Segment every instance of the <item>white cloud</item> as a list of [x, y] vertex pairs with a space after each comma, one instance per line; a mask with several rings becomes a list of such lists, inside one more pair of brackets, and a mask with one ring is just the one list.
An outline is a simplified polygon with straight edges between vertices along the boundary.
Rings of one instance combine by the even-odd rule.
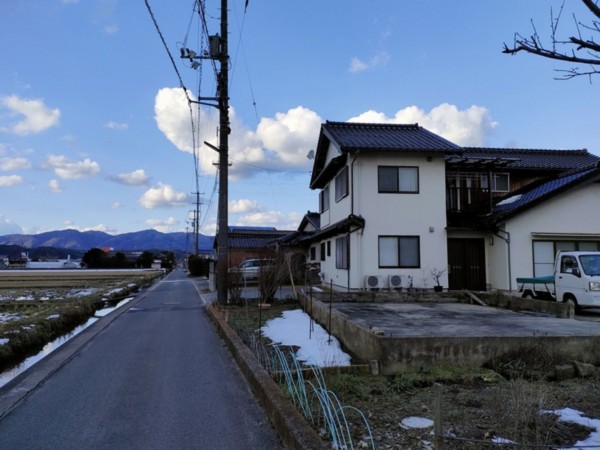
[[369, 68], [368, 64], [359, 59], [360, 58], [353, 57], [351, 60], [349, 70], [352, 73], [356, 73], [364, 71], [368, 69]]
[[82, 161], [72, 161], [64, 156], [54, 155], [50, 155], [44, 165], [44, 167], [53, 170], [57, 176], [63, 179], [79, 179], [93, 176], [100, 172], [100, 166], [98, 163], [87, 158]]
[[[232, 180], [247, 177], [260, 170], [310, 170], [310, 161], [305, 157], [309, 149], [315, 145], [322, 119], [314, 112], [301, 105], [284, 113], [277, 113], [274, 118], [262, 118], [255, 132], [244, 125], [236, 115], [234, 109], [230, 108], [231, 133], [229, 139], [230, 160], [233, 164], [229, 171]], [[190, 112], [184, 92], [178, 88], [163, 88], [158, 93], [155, 100], [155, 117], [158, 127], [179, 150], [192, 153], [193, 149], [190, 121]], [[199, 153], [199, 169], [208, 175], [216, 172], [213, 163], [219, 159], [217, 153], [203, 145]], [[205, 110], [200, 109], [200, 120], [203, 130], [216, 130], [218, 118], [216, 114], [208, 114]], [[216, 136], [199, 135], [195, 139], [200, 143], [207, 141], [216, 146], [218, 142]]]
[[20, 135], [24, 135], [41, 132], [51, 127], [59, 125], [60, 119], [60, 113], [59, 109], [50, 109], [44, 104], [43, 100], [37, 99], [22, 99], [15, 95], [0, 98], [0, 103], [10, 111], [10, 116], [25, 116], [19, 120], [6, 125], [0, 125], [0, 131], [8, 132]]
[[26, 158], [20, 157], [16, 157], [12, 158], [8, 157], [0, 158], [0, 170], [6, 171], [24, 169], [28, 169], [31, 167], [31, 163]]
[[124, 130], [128, 129], [129, 125], [128, 123], [122, 122], [124, 123], [119, 123], [111, 120], [105, 124], [105, 128], [106, 127], [110, 129], [120, 130]]
[[48, 185], [51, 192], [56, 193], [60, 193], [63, 191], [60, 185], [60, 184], [59, 180], [55, 179], [53, 179], [49, 181]]
[[111, 180], [121, 184], [136, 186], [145, 186], [149, 184], [150, 178], [143, 169], [139, 169], [129, 173], [123, 173], [113, 176], [107, 177]]
[[12, 234], [19, 234], [23, 233], [23, 229], [18, 225], [11, 220], [0, 214], [0, 236]]
[[229, 202], [228, 207], [228, 211], [233, 214], [240, 213], [245, 213], [258, 211], [262, 209], [257, 201], [248, 199], [241, 199], [237, 200], [233, 200]]
[[150, 219], [146, 220], [146, 224], [158, 231], [163, 233], [175, 231], [180, 222], [172, 217], [170, 217], [164, 220], [158, 219]]
[[387, 52], [381, 51], [376, 54], [368, 61], [364, 61], [356, 57], [352, 58], [350, 63], [349, 72], [353, 73], [357, 73], [361, 72], [380, 66], [386, 65], [391, 59], [390, 55]]
[[112, 24], [104, 26], [103, 31], [107, 34], [114, 34], [118, 32], [119, 30], [118, 26], [115, 24]]
[[497, 124], [492, 118], [490, 113], [486, 108], [474, 105], [465, 110], [460, 110], [454, 105], [444, 103], [435, 107], [428, 113], [415, 106], [408, 107], [397, 112], [394, 117], [388, 117], [383, 113], [371, 110], [348, 120], [350, 122], [381, 123], [417, 123], [428, 130], [445, 138], [458, 145], [465, 146], [484, 146], [485, 137], [492, 133]]
[[123, 206], [122, 205], [120, 202], [116, 201], [112, 203], [110, 207], [112, 208], [110, 209], [119, 209]]
[[139, 202], [144, 208], [151, 209], [162, 207], [176, 207], [183, 206], [189, 203], [188, 195], [183, 192], [175, 190], [172, 186], [159, 183], [159, 184], [150, 188], [140, 197]]
[[9, 175], [7, 176], [0, 176], [0, 187], [9, 187], [18, 185], [23, 183], [23, 179], [21, 176], [17, 175]]
[[74, 225], [74, 222], [70, 221], [71, 220], [67, 220], [62, 223], [68, 229], [72, 229], [77, 230], [82, 232], [89, 231], [98, 231], [106, 233], [113, 234], [117, 233], [117, 230], [107, 225], [103, 224], [99, 224], [94, 226], [88, 227], [82, 227]]
[[277, 155], [275, 162], [278, 169], [287, 167], [298, 168], [310, 166], [310, 162], [306, 156], [310, 147], [315, 146], [322, 120], [316, 113], [306, 108], [300, 106], [283, 113], [277, 113], [274, 119], [262, 118], [257, 128], [257, 136], [266, 148]]
[[267, 211], [265, 212], [256, 212], [248, 214], [240, 218], [235, 224], [239, 226], [269, 226], [274, 227], [279, 230], [296, 230], [302, 217], [300, 214], [294, 213], [284, 214], [277, 211]]

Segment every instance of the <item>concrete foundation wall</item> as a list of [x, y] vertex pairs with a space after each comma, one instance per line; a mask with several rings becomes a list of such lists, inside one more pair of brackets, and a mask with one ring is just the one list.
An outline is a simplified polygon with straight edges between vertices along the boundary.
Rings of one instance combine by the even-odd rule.
[[577, 360], [600, 365], [600, 336], [547, 336], [542, 333], [529, 336], [425, 337], [394, 337], [378, 335], [377, 330], [367, 329], [349, 320], [344, 314], [332, 309], [331, 314], [328, 303], [300, 296], [300, 302], [305, 310], [317, 321], [339, 339], [343, 346], [362, 362], [379, 361], [379, 372], [385, 375], [397, 374], [409, 369], [430, 367], [436, 365], [459, 365], [471, 367], [480, 367], [487, 363], [492, 363], [494, 359], [509, 354], [540, 354], [558, 362]]

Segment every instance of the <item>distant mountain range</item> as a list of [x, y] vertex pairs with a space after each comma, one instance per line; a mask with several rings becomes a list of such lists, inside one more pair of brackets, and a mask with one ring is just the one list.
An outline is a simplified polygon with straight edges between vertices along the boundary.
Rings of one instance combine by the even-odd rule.
[[[162, 233], [152, 229], [116, 235], [112, 235], [97, 231], [88, 231], [82, 232], [71, 229], [53, 231], [32, 235], [16, 234], [0, 236], [0, 245], [13, 245], [28, 249], [43, 247], [48, 247], [87, 251], [92, 248], [111, 248], [122, 251], [149, 250], [161, 250], [182, 252], [194, 250], [194, 240], [191, 234], [186, 237], [186, 233], [182, 232], [168, 233]], [[213, 246], [214, 237], [200, 234], [199, 239], [199, 249], [201, 253], [210, 252]]]

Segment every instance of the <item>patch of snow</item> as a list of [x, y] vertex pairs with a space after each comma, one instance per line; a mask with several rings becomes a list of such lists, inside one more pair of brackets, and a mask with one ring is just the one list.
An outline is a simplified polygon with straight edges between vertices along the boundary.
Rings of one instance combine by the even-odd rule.
[[405, 417], [402, 421], [402, 425], [406, 428], [429, 428], [433, 426], [433, 420], [422, 417], [412, 416], [410, 417]]
[[15, 313], [4, 313], [0, 314], [0, 324], [16, 320], [18, 320], [22, 317], [21, 314]]
[[105, 296], [106, 295], [109, 296], [113, 294], [117, 294], [123, 291], [125, 289], [123, 288], [116, 288], [106, 292]]
[[600, 447], [600, 419], [594, 419], [586, 417], [579, 411], [569, 408], [566, 408], [558, 410], [545, 410], [544, 413], [556, 414], [561, 421], [578, 424], [593, 430], [588, 437], [575, 443], [573, 447], [561, 447], [561, 450], [566, 450], [590, 447]]
[[9, 339], [7, 338], [0, 338], [0, 345], [4, 345], [8, 343], [9, 341]]
[[92, 295], [98, 291], [98, 289], [96, 288], [86, 288], [88, 289], [75, 290], [71, 291], [67, 296], [70, 298], [76, 297], [77, 298]]
[[60, 316], [60, 314], [53, 314], [51, 315], [47, 317], [46, 316], [46, 320], [50, 320], [59, 318]]
[[523, 195], [516, 195], [508, 198], [497, 203], [497, 206], [506, 205], [506, 204], [510, 204], [519, 200], [522, 196]]
[[504, 438], [496, 436], [495, 436], [490, 440], [494, 443], [499, 444], [514, 444], [515, 442], [509, 439]]
[[28, 296], [21, 296], [16, 298], [17, 301], [27, 301], [34, 300], [34, 297], [30, 295]]
[[421, 417], [413, 416], [404, 418], [401, 422], [403, 426], [407, 428], [420, 429], [429, 428], [434, 425], [434, 421], [430, 419]]
[[318, 324], [311, 321], [310, 316], [299, 309], [283, 311], [283, 317], [272, 319], [263, 326], [261, 333], [275, 343], [300, 347], [297, 353], [298, 359], [319, 367], [336, 366], [351, 366], [351, 356], [342, 351], [339, 341], [332, 335], [329, 341], [328, 332]]

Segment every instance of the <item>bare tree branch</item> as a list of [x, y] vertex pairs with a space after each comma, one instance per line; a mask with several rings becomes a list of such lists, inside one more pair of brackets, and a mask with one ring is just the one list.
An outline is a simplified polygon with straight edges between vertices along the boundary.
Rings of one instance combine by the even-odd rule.
[[[543, 44], [534, 23], [532, 22], [533, 34], [527, 38], [515, 32], [513, 45], [509, 47], [505, 42], [502, 53], [513, 55], [522, 52], [528, 53], [550, 59], [591, 66], [589, 70], [581, 70], [577, 67], [559, 71], [564, 73], [563, 79], [568, 79], [580, 76], [591, 76], [600, 73], [600, 69], [596, 69], [595, 66], [600, 66], [600, 44], [596, 42], [594, 34], [600, 35], [600, 23], [594, 19], [591, 19], [591, 25], [581, 22], [573, 15], [575, 26], [578, 36], [572, 36], [567, 39], [560, 39], [557, 35], [559, 25], [565, 5], [565, 0], [563, 0], [557, 16], [551, 8], [550, 35], [551, 45], [547, 46]], [[600, 19], [600, 7], [597, 0], [580, 0], [596, 18]], [[584, 37], [581, 33], [582, 29], [592, 34]]]

